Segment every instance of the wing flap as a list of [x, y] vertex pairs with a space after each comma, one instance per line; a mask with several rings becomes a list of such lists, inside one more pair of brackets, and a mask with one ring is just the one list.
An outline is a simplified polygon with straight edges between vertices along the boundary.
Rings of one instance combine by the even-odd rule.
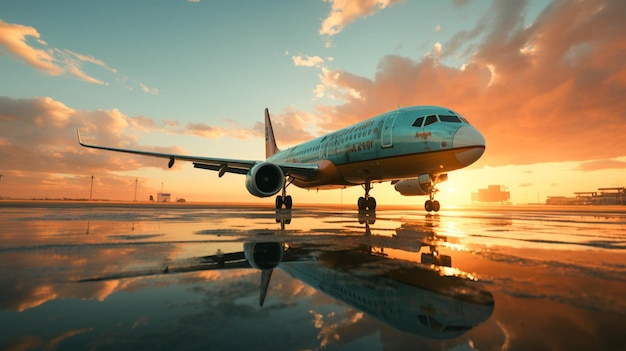
[[221, 172], [218, 174], [223, 175], [224, 173], [247, 174], [250, 168], [242, 167], [237, 167], [233, 166], [229, 163], [219, 164], [212, 164], [197, 162], [193, 162], [194, 168], [216, 171]]

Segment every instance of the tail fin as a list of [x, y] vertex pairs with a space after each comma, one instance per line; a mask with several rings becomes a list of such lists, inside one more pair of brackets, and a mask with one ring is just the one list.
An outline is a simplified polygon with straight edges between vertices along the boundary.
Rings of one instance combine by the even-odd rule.
[[265, 128], [266, 158], [271, 156], [280, 151], [276, 144], [273, 130], [268, 109], [266, 107], [265, 112]]

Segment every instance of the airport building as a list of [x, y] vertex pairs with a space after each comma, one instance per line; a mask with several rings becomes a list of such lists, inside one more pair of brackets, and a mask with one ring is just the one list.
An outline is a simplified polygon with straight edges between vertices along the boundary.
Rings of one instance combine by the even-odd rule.
[[157, 193], [157, 202], [170, 202], [171, 200], [171, 194], [169, 193]]
[[574, 192], [575, 197], [553, 196], [549, 196], [546, 201], [546, 205], [626, 205], [626, 188], [622, 187], [615, 187], [613, 188], [600, 188], [596, 191], [588, 192]]
[[486, 188], [478, 189], [478, 192], [471, 194], [472, 202], [475, 203], [510, 203], [510, 193], [507, 188], [501, 185], [490, 185]]

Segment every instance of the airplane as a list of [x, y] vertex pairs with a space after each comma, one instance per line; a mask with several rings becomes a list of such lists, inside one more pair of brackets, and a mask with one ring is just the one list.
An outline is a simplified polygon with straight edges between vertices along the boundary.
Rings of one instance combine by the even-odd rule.
[[[495, 308], [494, 296], [464, 272], [444, 273], [451, 265], [450, 256], [441, 255], [442, 260], [432, 258], [439, 255], [435, 241], [442, 239], [437, 234], [414, 225], [407, 224], [397, 229], [398, 234], [419, 238], [420, 247], [430, 247], [430, 253], [422, 253], [422, 263], [390, 257], [384, 252], [385, 248], [415, 252], [414, 240], [394, 240], [388, 237], [372, 236], [367, 225], [363, 236], [349, 236], [338, 239], [322, 238], [314, 242], [302, 237], [286, 235], [270, 230], [248, 238], [243, 244], [243, 251], [230, 252], [187, 259], [180, 265], [175, 263], [164, 268], [120, 272], [103, 276], [81, 279], [76, 282], [82, 283], [203, 271], [209, 270], [256, 269], [262, 273], [259, 295], [259, 306], [263, 307], [268, 291], [273, 271], [277, 268], [318, 291], [346, 304], [401, 331], [434, 339], [449, 339], [461, 335], [490, 318]], [[289, 213], [277, 213], [277, 220], [283, 221], [290, 218]], [[376, 247], [371, 244], [379, 243], [384, 246]]]
[[277, 146], [268, 109], [265, 109], [265, 139], [266, 157], [265, 161], [206, 157], [153, 152], [101, 146], [84, 143], [77, 128], [78, 142], [83, 147], [169, 159], [168, 168], [172, 167], [176, 160], [193, 162], [194, 168], [217, 171], [220, 178], [226, 173], [245, 174], [245, 185], [250, 194], [259, 197], [269, 197], [281, 193], [275, 199], [275, 207], [291, 209], [293, 205], [292, 197], [286, 193], [286, 188], [291, 184], [304, 189], [335, 189], [358, 185], [363, 187], [365, 195], [358, 199], [357, 206], [360, 211], [376, 210], [376, 199], [369, 194], [373, 183], [391, 182], [400, 193], [405, 196], [422, 195], [430, 196], [423, 206], [427, 212], [439, 211], [440, 203], [435, 199], [436, 185], [448, 179], [447, 172], [466, 167], [479, 159], [485, 151], [485, 140], [481, 133], [459, 114], [445, 107], [431, 106], [413, 106], [393, 110], [281, 151]]

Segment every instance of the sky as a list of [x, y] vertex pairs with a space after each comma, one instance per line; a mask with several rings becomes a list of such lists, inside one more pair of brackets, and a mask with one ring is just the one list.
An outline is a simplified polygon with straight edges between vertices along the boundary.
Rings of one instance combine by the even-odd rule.
[[[470, 194], [493, 183], [507, 187], [514, 203], [544, 202], [547, 196], [573, 196], [573, 192], [626, 185], [626, 2], [618, 0], [547, 1], [430, 1], [360, 0], [261, 1], [249, 2], [196, 0], [87, 2], [81, 1], [1, 1], [0, 7], [0, 198], [90, 198], [132, 200], [144, 200], [162, 190], [187, 201], [213, 201], [273, 203], [273, 199], [257, 199], [246, 191], [243, 176], [199, 170], [181, 161], [169, 170], [166, 161], [81, 148], [76, 141], [77, 127], [85, 141], [103, 145], [206, 156], [264, 160], [263, 110], [269, 107], [279, 148], [284, 148], [404, 105], [442, 105], [459, 112], [484, 134], [487, 145], [484, 156], [471, 167], [449, 173], [449, 180], [439, 185], [441, 206], [470, 203]], [[354, 203], [363, 191], [359, 186], [341, 190], [311, 191], [288, 187], [295, 203]], [[380, 204], [422, 204], [424, 197], [403, 197], [387, 184], [376, 184], [371, 193]]]

